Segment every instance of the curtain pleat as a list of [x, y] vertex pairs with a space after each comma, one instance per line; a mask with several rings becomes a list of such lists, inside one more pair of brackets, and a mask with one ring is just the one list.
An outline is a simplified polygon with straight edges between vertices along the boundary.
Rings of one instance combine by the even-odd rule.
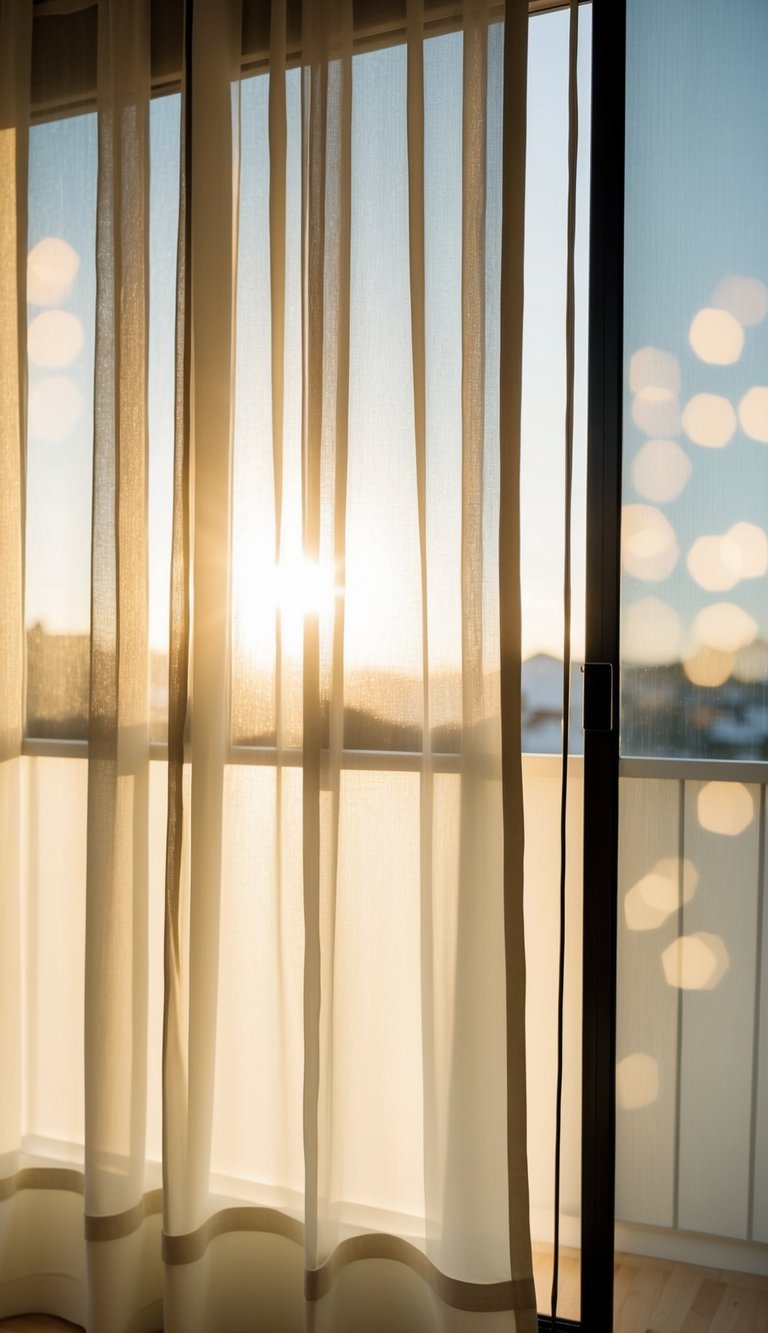
[[433, 882], [434, 774], [432, 760], [432, 740], [429, 614], [429, 556], [428, 551], [426, 317], [425, 274], [424, 128], [424, 6], [417, 0], [409, 0], [407, 11], [407, 108], [409, 267], [414, 436], [420, 571], [421, 689], [421, 765], [419, 799], [420, 872], [421, 1004], [423, 1085], [424, 1187], [427, 1255], [432, 1253], [442, 1211], [440, 1155], [435, 1131], [438, 1121], [438, 1092], [434, 1061], [435, 1039], [434, 915]]
[[568, 107], [568, 177], [565, 342], [564, 487], [563, 654], [563, 740], [560, 813], [560, 855], [558, 993], [555, 1157], [554, 1168], [554, 1262], [551, 1295], [551, 1315], [556, 1320], [558, 1308], [560, 1230], [562, 1099], [564, 1044], [564, 998], [566, 943], [567, 828], [571, 671], [572, 573], [571, 568], [574, 430], [575, 347], [575, 260], [576, 212], [579, 134], [578, 74], [579, 18], [577, 0], [572, 0], [569, 16]]
[[184, 996], [187, 960], [181, 910], [185, 819], [184, 755], [188, 716], [190, 647], [190, 525], [192, 313], [189, 267], [191, 234], [192, 112], [192, 0], [185, 5], [184, 32], [184, 73], [181, 98], [180, 139], [179, 212], [176, 266], [173, 498], [169, 626], [168, 779], [165, 877], [162, 1135], [164, 1208], [163, 1225], [167, 1235], [183, 1227], [181, 1208], [175, 1202], [180, 1182], [184, 1181], [186, 1154], [187, 1053], [186, 1048], [188, 1029]]
[[114, 3], [101, 6], [98, 43], [99, 108], [93, 465], [90, 697], [89, 701], [85, 974], [85, 1209], [89, 1223], [87, 1324], [107, 1330], [122, 1328], [132, 1292], [147, 1286], [140, 1253], [132, 1236], [120, 1243], [130, 1225], [112, 1230], [113, 1243], [100, 1239], [99, 1220], [130, 1217], [144, 1206], [147, 1077], [149, 687], [148, 683], [147, 410], [149, 115], [149, 3], [126, 6]]
[[507, 996], [506, 1029], [509, 1237], [513, 1274], [530, 1253], [526, 1136], [525, 1027], [519, 1020], [525, 1005], [525, 962], [523, 912], [524, 818], [523, 814], [521, 708], [520, 458], [523, 348], [523, 288], [525, 216], [525, 167], [528, 13], [525, 0], [517, 0], [506, 8], [504, 39], [503, 147], [500, 318], [500, 512], [499, 545], [501, 758], [504, 858], [504, 906]]
[[[272, 462], [274, 501], [274, 558], [276, 567], [280, 566], [282, 555], [285, 396], [286, 326], [286, 231], [285, 224], [287, 193], [286, 184], [287, 162], [286, 51], [286, 0], [277, 0], [271, 7], [270, 21], [269, 126], [269, 231], [271, 344], [270, 350]], [[282, 931], [283, 905], [283, 797], [284, 789], [282, 755], [285, 742], [283, 695], [283, 641], [281, 612], [278, 605], [275, 610], [274, 710], [276, 755], [275, 764], [274, 871], [278, 937]]]
[[192, 308], [193, 610], [191, 655], [193, 760], [189, 812], [190, 869], [189, 886], [188, 1057], [187, 1158], [185, 1178], [175, 1183], [185, 1200], [188, 1230], [200, 1224], [204, 1217], [212, 1114], [220, 885], [222, 846], [223, 773], [228, 741], [228, 705], [229, 501], [231, 463], [234, 314], [233, 285], [236, 264], [237, 112], [240, 11], [236, 0], [223, 4], [196, 0], [193, 39], [191, 304]]
[[[520, 436], [527, 3], [509, 0], [504, 35], [493, 5], [471, 0], [433, 43], [433, 6], [412, 0], [392, 20], [404, 40], [361, 51], [352, 0], [304, 0], [300, 28], [301, 68], [291, 68], [298, 16], [288, 0], [269, 8], [269, 71], [242, 78], [243, 0], [185, 0], [181, 92], [173, 434], [162, 1036], [162, 1162], [150, 1162], [155, 949], [158, 816], [150, 756], [148, 464], [151, 4], [105, 0], [97, 6], [98, 164], [86, 901], [84, 1163], [10, 1164], [0, 1210], [20, 1195], [45, 1194], [67, 1235], [85, 1209], [85, 1262], [67, 1306], [52, 1288], [47, 1306], [85, 1320], [89, 1332], [276, 1332], [530, 1333], [536, 1326], [526, 1168], [520, 667]], [[0, 799], [9, 836], [23, 824], [18, 771], [22, 746], [23, 284], [27, 74], [0, 89], [0, 296], [0, 414], [2, 611]], [[0, 1153], [16, 1151], [24, 1133], [20, 1084], [0, 1097]], [[230, 680], [239, 671], [237, 690], [258, 693], [260, 726], [242, 738], [231, 719]], [[16, 939], [20, 872], [8, 858], [1, 918]], [[249, 678], [239, 644], [251, 618], [267, 630]], [[2, 1015], [0, 1056], [19, 1068], [20, 1029]], [[21, 987], [9, 953], [0, 993], [7, 1013]], [[4, 39], [25, 7], [1, 7]], [[29, 19], [12, 49], [29, 51]]]
[[24, 702], [24, 646], [23, 579], [24, 447], [26, 416], [26, 335], [27, 167], [29, 120], [29, 77], [31, 54], [31, 14], [28, 6], [21, 2], [0, 6], [0, 844], [4, 850], [0, 862], [0, 1068], [5, 1072], [0, 1109], [0, 1174], [11, 1177], [17, 1170], [22, 1110], [21, 1051], [22, 1047], [20, 942], [21, 916], [21, 807], [22, 791], [21, 754]]

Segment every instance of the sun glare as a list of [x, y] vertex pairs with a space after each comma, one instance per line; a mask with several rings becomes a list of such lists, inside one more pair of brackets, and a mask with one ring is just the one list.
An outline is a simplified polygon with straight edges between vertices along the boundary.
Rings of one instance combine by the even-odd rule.
[[335, 564], [330, 561], [315, 561], [305, 558], [299, 558], [294, 560], [284, 561], [273, 567], [260, 592], [270, 606], [287, 618], [301, 621], [307, 616], [316, 616], [324, 618], [332, 613], [337, 599], [343, 598], [343, 588], [337, 585]]
[[239, 653], [245, 653], [253, 669], [268, 665], [274, 654], [276, 616], [280, 617], [283, 651], [290, 657], [300, 656], [305, 618], [317, 617], [327, 622], [345, 591], [338, 583], [336, 565], [331, 561], [317, 562], [298, 556], [260, 569], [247, 589], [241, 588], [235, 600], [234, 610], [235, 630]]

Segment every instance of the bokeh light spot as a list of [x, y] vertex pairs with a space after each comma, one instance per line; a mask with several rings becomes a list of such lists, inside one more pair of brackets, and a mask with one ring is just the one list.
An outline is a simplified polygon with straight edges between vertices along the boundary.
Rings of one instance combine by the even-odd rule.
[[662, 952], [662, 962], [666, 980], [669, 985], [684, 990], [712, 990], [718, 985], [730, 965], [730, 959], [724, 943], [719, 936], [706, 932], [696, 932], [689, 935], [680, 936]]
[[651, 439], [642, 446], [632, 462], [632, 480], [635, 488], [644, 498], [660, 503], [670, 502], [680, 494], [690, 478], [692, 467], [689, 457], [675, 440]]
[[29, 252], [27, 264], [27, 299], [30, 304], [48, 306], [59, 304], [69, 295], [79, 268], [80, 260], [76, 250], [62, 238], [47, 237], [40, 240]]
[[651, 665], [670, 664], [678, 660], [682, 635], [680, 616], [672, 606], [655, 597], [645, 597], [629, 604], [624, 608], [622, 626], [622, 649], [624, 660], [638, 664]]
[[633, 393], [642, 394], [651, 401], [667, 401], [677, 396], [680, 386], [680, 368], [678, 358], [670, 352], [647, 345], [634, 353], [630, 360], [630, 387]]
[[712, 305], [727, 311], [743, 326], [758, 325], [768, 313], [768, 289], [763, 282], [756, 278], [740, 275], [728, 275], [719, 282], [712, 295]]
[[735, 653], [752, 642], [757, 635], [757, 622], [742, 608], [734, 603], [720, 602], [703, 608], [696, 616], [693, 623], [694, 636], [698, 642], [710, 648], [717, 649], [725, 653]]
[[657, 1061], [646, 1053], [636, 1052], [620, 1060], [616, 1067], [616, 1091], [618, 1107], [627, 1110], [636, 1110], [650, 1105], [657, 1101], [659, 1093], [659, 1071]]
[[680, 432], [680, 409], [677, 397], [659, 399], [644, 391], [635, 395], [633, 399], [631, 410], [633, 420], [640, 430], [650, 436], [673, 436]]
[[734, 567], [733, 558], [729, 561], [726, 557], [726, 552], [722, 538], [718, 536], [702, 536], [695, 541], [687, 556], [686, 563], [691, 576], [698, 585], [708, 591], [724, 591], [733, 587], [738, 581], [739, 576]]
[[678, 560], [679, 550], [674, 530], [665, 516], [653, 506], [638, 504], [624, 506], [622, 514], [622, 563], [627, 573], [643, 581], [658, 582], [664, 580], [673, 570]]
[[30, 362], [35, 365], [48, 368], [63, 368], [69, 366], [75, 359], [83, 346], [84, 334], [82, 323], [75, 315], [63, 310], [47, 310], [35, 317], [28, 326], [28, 354]]
[[740, 324], [727, 310], [706, 308], [699, 311], [690, 325], [689, 338], [692, 349], [701, 360], [710, 364], [727, 365], [734, 364], [740, 357], [744, 344], [744, 333]]
[[697, 815], [700, 826], [707, 831], [726, 836], [738, 836], [753, 822], [755, 811], [753, 796], [748, 787], [741, 783], [713, 781], [704, 785], [699, 791], [697, 798]]
[[724, 562], [741, 578], [753, 578], [762, 577], [768, 569], [768, 537], [762, 528], [746, 521], [735, 523], [722, 538], [722, 552]]
[[732, 673], [735, 659], [732, 653], [701, 645], [683, 661], [683, 668], [686, 676], [692, 684], [702, 687], [715, 688], [725, 683]]
[[681, 903], [688, 903], [694, 895], [698, 881], [698, 873], [691, 860], [668, 857], [658, 860], [652, 870], [633, 885], [624, 899], [624, 912], [628, 928], [635, 931], [655, 930], [673, 913], [677, 911]]
[[724, 591], [733, 587], [742, 579], [761, 578], [768, 570], [768, 536], [762, 528], [744, 520], [733, 525], [724, 535], [708, 535], [697, 538], [687, 555], [686, 562], [691, 576], [698, 585], [708, 591]]
[[722, 396], [706, 393], [702, 393], [692, 397], [685, 406], [682, 417], [682, 422], [685, 432], [694, 443], [710, 448], [721, 448], [728, 444], [732, 437], [736, 428], [736, 415], [730, 402]]
[[760, 442], [768, 443], [768, 386], [755, 386], [748, 391], [742, 399], [739, 405], [739, 419], [743, 430], [751, 438]]

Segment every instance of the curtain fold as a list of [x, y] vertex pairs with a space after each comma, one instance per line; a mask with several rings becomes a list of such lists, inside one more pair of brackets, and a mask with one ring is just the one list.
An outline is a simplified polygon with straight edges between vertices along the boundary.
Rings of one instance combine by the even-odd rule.
[[523, 919], [524, 839], [521, 714], [520, 446], [523, 358], [523, 288], [525, 216], [525, 171], [528, 16], [525, 4], [507, 6], [504, 36], [504, 90], [502, 116], [503, 150], [500, 297], [500, 521], [499, 536], [501, 749], [504, 861], [505, 945], [507, 993], [506, 1054], [510, 1245], [512, 1250], [529, 1235], [527, 1200], [528, 1180], [526, 1155], [525, 1030], [519, 1020], [525, 1005], [525, 960]]
[[0, 874], [0, 1060], [7, 1073], [0, 1109], [0, 1159], [3, 1176], [11, 1176], [18, 1166], [17, 1151], [22, 1113], [20, 992], [21, 852], [20, 828], [22, 780], [20, 760], [24, 717], [24, 623], [23, 560], [24, 444], [26, 429], [26, 349], [25, 326], [27, 223], [27, 167], [29, 120], [29, 75], [31, 55], [31, 16], [28, 6], [18, 3], [0, 9], [0, 320], [0, 588], [0, 835], [4, 852]]
[[[100, 5], [98, 41], [98, 191], [97, 196], [93, 496], [91, 540], [91, 641], [88, 757], [85, 985], [85, 1206], [89, 1235], [86, 1324], [106, 1330], [124, 1327], [124, 1308], [147, 1283], [132, 1221], [144, 1205], [147, 1072], [149, 708], [147, 604], [148, 593], [147, 452], [149, 95], [149, 3]], [[123, 1227], [108, 1226], [102, 1240], [100, 1219], [124, 1217]]]
[[[526, 1177], [519, 503], [527, 3], [509, 2], [503, 26], [493, 5], [471, 0], [436, 37], [432, 6], [407, 0], [399, 43], [362, 50], [352, 0], [306, 0], [301, 17], [301, 67], [289, 67], [296, 17], [284, 0], [269, 9], [269, 70], [242, 77], [243, 0], [190, 0], [185, 4], [179, 175], [170, 535], [167, 755], [149, 746], [153, 683], [148, 582], [155, 577], [149, 434], [152, 6], [99, 0], [97, 31], [98, 143], [88, 779], [78, 797], [85, 859], [85, 1129], [81, 1145], [54, 1144], [43, 1162], [25, 1125], [22, 983], [12, 947], [2, 977], [1, 1056], [17, 1074], [0, 1095], [0, 1150], [9, 1154], [0, 1187], [0, 1235], [13, 1235], [13, 1198], [40, 1194], [24, 1225], [51, 1207], [40, 1254], [25, 1272], [0, 1269], [0, 1313], [24, 1308], [37, 1288], [44, 1307], [84, 1322], [90, 1333], [180, 1331], [409, 1329], [409, 1333], [530, 1333], [536, 1326]], [[23, 538], [25, 146], [29, 112], [30, 7], [2, 4], [2, 60], [14, 60], [18, 78], [3, 85], [0, 357], [3, 545], [0, 796], [8, 846], [26, 846], [40, 816], [23, 796]], [[17, 942], [25, 909], [24, 858], [4, 868], [2, 919]], [[155, 1025], [162, 1005], [162, 1161], [153, 1159]], [[157, 984], [161, 895], [163, 900], [162, 997]]]

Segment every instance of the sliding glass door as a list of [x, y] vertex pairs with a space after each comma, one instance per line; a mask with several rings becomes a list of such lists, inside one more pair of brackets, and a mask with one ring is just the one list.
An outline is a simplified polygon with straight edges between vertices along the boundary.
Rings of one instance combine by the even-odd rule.
[[706, 1299], [720, 1327], [756, 1329], [768, 1284], [768, 921], [764, 908], [766, 874], [765, 795], [768, 770], [768, 163], [767, 7], [758, 0], [627, 0], [621, 563], [616, 1101], [616, 1328], [631, 1308], [643, 1327], [654, 1328], [675, 1295], [683, 1319]]

